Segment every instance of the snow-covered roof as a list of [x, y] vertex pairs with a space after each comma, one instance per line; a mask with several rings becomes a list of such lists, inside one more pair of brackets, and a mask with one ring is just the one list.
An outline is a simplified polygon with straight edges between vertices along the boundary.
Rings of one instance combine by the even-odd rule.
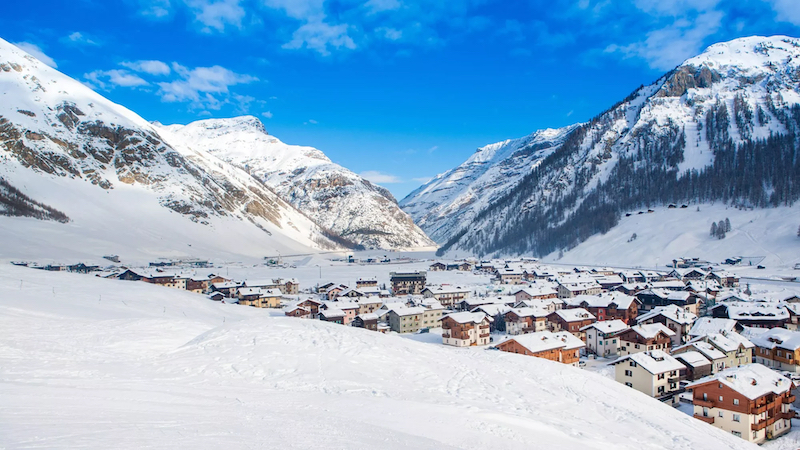
[[612, 364], [617, 364], [628, 360], [632, 360], [649, 372], [654, 375], [672, 371], [678, 371], [684, 368], [684, 365], [673, 357], [665, 352], [660, 350], [653, 350], [651, 351], [639, 352], [624, 356], [611, 363]]
[[582, 327], [579, 331], [584, 331], [591, 328], [594, 328], [605, 335], [615, 334], [628, 329], [629, 328], [627, 324], [621, 320], [615, 319], [611, 320], [595, 322], [589, 325]]
[[401, 317], [406, 316], [416, 315], [420, 315], [424, 314], [426, 308], [420, 307], [397, 307], [391, 309], [394, 313]]
[[345, 312], [340, 309], [332, 307], [328, 307], [330, 308], [324, 309], [319, 311], [320, 314], [326, 318], [343, 317], [346, 315]]
[[721, 383], [749, 399], [753, 400], [772, 393], [778, 395], [782, 394], [790, 390], [793, 385], [792, 381], [779, 373], [760, 364], [754, 363], [724, 370], [718, 373], [701, 379], [689, 384], [686, 388], [694, 388], [710, 382]]
[[642, 324], [631, 327], [631, 330], [638, 334], [646, 339], [652, 339], [656, 337], [659, 333], [663, 333], [670, 337], [675, 335], [675, 332], [664, 325], [660, 323], [653, 323], [651, 324]]
[[458, 286], [429, 286], [425, 288], [425, 291], [430, 291], [433, 295], [440, 294], [451, 294], [470, 293], [472, 290]]
[[491, 318], [485, 314], [480, 312], [459, 312], [446, 315], [438, 320], [444, 320], [445, 318], [449, 318], [460, 324], [479, 323], [488, 318], [491, 322]]
[[698, 351], [687, 351], [682, 353], [674, 355], [675, 358], [692, 367], [695, 368], [711, 365], [711, 361], [710, 361]]
[[378, 320], [379, 319], [379, 315], [375, 313], [363, 313], [365, 314], [360, 314], [355, 317], [360, 318], [364, 321], [374, 320]]
[[664, 281], [656, 281], [651, 283], [651, 286], [655, 289], [681, 289], [685, 287], [684, 281], [676, 280], [666, 280]]
[[749, 340], [759, 347], [773, 349], [777, 347], [790, 350], [797, 350], [800, 346], [800, 332], [790, 330], [783, 328], [773, 328], [757, 336], [751, 336]]
[[585, 345], [583, 341], [568, 332], [561, 332], [555, 333], [548, 331], [542, 331], [540, 332], [532, 333], [515, 336], [503, 342], [507, 342], [513, 340], [530, 352], [535, 353], [562, 348], [566, 350], [573, 350], [579, 348], [583, 348]]
[[570, 309], [564, 309], [558, 310], [550, 314], [557, 314], [560, 318], [566, 322], [571, 322], [587, 320], [594, 320], [597, 318], [585, 309], [583, 308], [574, 308]]
[[545, 317], [551, 313], [545, 309], [541, 308], [524, 307], [522, 308], [511, 309], [506, 312], [512, 312], [519, 317], [534, 317], [538, 318]]
[[654, 309], [644, 314], [637, 317], [637, 322], [643, 322], [658, 316], [663, 316], [679, 324], [686, 325], [692, 324], [697, 320], [697, 316], [675, 305], [668, 305], [654, 308]]
[[724, 333], [713, 333], [706, 336], [709, 342], [718, 348], [726, 352], [736, 351], [741, 347], [748, 349], [754, 348], [755, 346], [752, 342], [735, 332], [728, 332]]
[[610, 292], [597, 295], [579, 295], [574, 297], [563, 299], [565, 303], [571, 306], [581, 306], [585, 301], [588, 307], [607, 307], [613, 303], [617, 306], [618, 309], [627, 309], [636, 299], [635, 297], [619, 292]]
[[500, 314], [504, 314], [512, 308], [504, 304], [488, 304], [478, 306], [472, 309], [471, 312], [476, 312], [481, 311], [485, 313], [490, 316], [495, 316]]
[[736, 325], [736, 321], [732, 319], [702, 317], [697, 319], [689, 332], [689, 336], [702, 336], [713, 333], [726, 332], [734, 331]]
[[557, 291], [550, 285], [537, 284], [525, 288], [519, 289], [513, 292], [514, 296], [515, 295], [521, 292], [524, 292], [533, 297], [553, 295], [557, 295]]
[[726, 355], [707, 342], [701, 341], [695, 341], [673, 349], [673, 352], [677, 352], [684, 349], [688, 348], [692, 348], [702, 354], [708, 359], [712, 361], [726, 358]]
[[715, 308], [723, 307], [727, 307], [728, 318], [738, 320], [777, 320], [788, 319], [789, 315], [788, 311], [784, 305], [778, 303], [764, 302], [727, 302], [716, 305]]

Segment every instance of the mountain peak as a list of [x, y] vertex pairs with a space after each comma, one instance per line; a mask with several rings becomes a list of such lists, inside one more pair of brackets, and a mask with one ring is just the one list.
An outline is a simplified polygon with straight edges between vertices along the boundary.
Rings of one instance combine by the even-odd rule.
[[800, 39], [781, 35], [767, 37], [763, 36], [752, 36], [735, 39], [730, 41], [713, 44], [700, 54], [685, 61], [681, 66], [706, 66], [719, 70], [723, 68], [736, 68], [747, 71], [752, 70], [761, 70], [779, 65], [791, 64], [796, 66], [800, 60]]

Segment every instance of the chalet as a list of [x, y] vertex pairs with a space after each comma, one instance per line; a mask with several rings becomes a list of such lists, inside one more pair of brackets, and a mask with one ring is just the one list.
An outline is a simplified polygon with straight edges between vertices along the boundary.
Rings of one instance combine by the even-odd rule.
[[596, 317], [583, 308], [576, 308], [574, 309], [562, 309], [549, 314], [547, 317], [548, 323], [548, 328], [552, 331], [556, 332], [561, 331], [568, 331], [572, 333], [577, 337], [584, 339], [584, 334], [581, 329], [590, 324], [596, 321]]
[[376, 287], [378, 286], [378, 282], [376, 278], [359, 278], [356, 282], [356, 288], [359, 289], [370, 287]]
[[390, 279], [392, 287], [392, 291], [394, 295], [419, 294], [424, 290], [426, 281], [426, 272], [422, 271], [418, 272], [405, 273], [391, 272], [390, 275]]
[[427, 298], [433, 298], [440, 302], [444, 307], [452, 307], [466, 298], [470, 297], [471, 291], [462, 287], [445, 285], [446, 286], [427, 287], [420, 293]]
[[435, 262], [435, 263], [430, 266], [429, 265], [429, 270], [432, 271], [444, 271], [448, 268], [447, 267], [444, 263], [440, 262]]
[[258, 307], [261, 308], [276, 308], [280, 307], [281, 291], [278, 289], [269, 289], [242, 287], [237, 292], [237, 297], [241, 305]]
[[636, 298], [640, 301], [642, 311], [649, 311], [659, 307], [671, 305], [675, 305], [693, 314], [697, 315], [699, 311], [697, 296], [691, 293], [683, 291], [670, 291], [663, 289], [647, 289], [636, 294]]
[[713, 374], [721, 371], [725, 369], [725, 362], [727, 358], [726, 354], [722, 352], [707, 342], [698, 339], [679, 347], [674, 348], [672, 352], [674, 356], [686, 352], [697, 352], [703, 355], [711, 364], [711, 373]]
[[755, 362], [754, 355], [755, 345], [750, 341], [741, 335], [735, 332], [727, 332], [725, 333], [714, 333], [706, 335], [703, 339], [704, 340], [726, 355], [724, 363], [725, 368], [737, 367]]
[[503, 315], [507, 335], [514, 335], [544, 331], [547, 329], [547, 317], [550, 313], [546, 310], [538, 308], [527, 308], [511, 309]]
[[553, 298], [548, 299], [534, 299], [517, 301], [512, 307], [518, 308], [527, 307], [545, 309], [550, 312], [554, 312], [557, 310], [564, 309], [565, 303], [563, 299]]
[[685, 370], [684, 365], [664, 351], [660, 350], [648, 351], [630, 354], [619, 358], [611, 364], [615, 366], [615, 380], [656, 399], [674, 404], [678, 403], [673, 395], [680, 391], [681, 372]]
[[660, 306], [638, 317], [636, 321], [640, 324], [645, 324], [660, 323], [664, 325], [675, 333], [672, 337], [672, 347], [678, 347], [689, 340], [689, 332], [697, 319], [697, 316], [675, 305], [669, 305], [667, 306]]
[[356, 299], [357, 298], [365, 297], [366, 293], [358, 289], [348, 288], [339, 292], [336, 298]]
[[318, 316], [319, 320], [334, 323], [340, 324], [344, 324], [345, 312], [337, 308], [329, 307], [324, 309], [320, 309]]
[[717, 282], [721, 287], [730, 288], [738, 287], [740, 285], [740, 281], [739, 277], [732, 273], [723, 271], [715, 271], [710, 274], [710, 278]]
[[232, 298], [237, 296], [238, 288], [242, 287], [242, 283], [231, 281], [227, 281], [225, 282], [211, 283], [211, 292], [219, 292], [223, 294], [227, 298]]
[[756, 362], [775, 369], [788, 371], [796, 373], [800, 373], [800, 332], [779, 328], [774, 328], [766, 332], [756, 336], [751, 336], [750, 339], [755, 345], [755, 356]]
[[761, 302], [724, 302], [716, 305], [708, 309], [713, 318], [726, 318], [735, 320], [740, 324], [744, 326], [764, 328], [768, 328], [783, 327], [785, 323], [789, 321], [789, 313], [785, 306], [779, 303]]
[[580, 349], [585, 347], [585, 343], [568, 332], [561, 332], [555, 333], [547, 331], [541, 331], [534, 333], [526, 334], [510, 338], [496, 345], [496, 348], [502, 351], [518, 354], [537, 357], [566, 364], [577, 366], [579, 362], [580, 354]]
[[668, 352], [671, 346], [672, 337], [676, 333], [660, 323], [654, 323], [645, 325], [637, 325], [619, 334], [620, 345], [619, 354], [624, 355], [655, 350], [662, 350]]
[[406, 307], [402, 308], [391, 308], [387, 314], [388, 323], [392, 331], [403, 334], [404, 333], [413, 333], [418, 331], [422, 328], [423, 318], [425, 312], [425, 308], [419, 307]]
[[534, 284], [522, 289], [514, 291], [513, 294], [518, 302], [525, 300], [536, 300], [553, 299], [558, 298], [558, 293], [556, 289], [546, 284]]
[[210, 284], [231, 282], [233, 280], [214, 274], [209, 274], [208, 276]]
[[533, 280], [555, 280], [558, 274], [548, 269], [534, 268], [536, 269], [527, 270], [526, 273], [528, 279]]
[[595, 315], [598, 321], [619, 319], [628, 324], [632, 324], [637, 316], [639, 303], [635, 297], [630, 296], [617, 292], [598, 295], [581, 295], [563, 299], [565, 303], [565, 308], [583, 308]]
[[456, 305], [457, 309], [464, 311], [470, 311], [479, 306], [493, 304], [497, 304], [509, 306], [514, 306], [516, 302], [515, 297], [511, 296], [495, 296], [493, 297], [474, 297], [466, 298]]
[[498, 282], [502, 284], [524, 284], [524, 274], [522, 270], [518, 269], [505, 268], [497, 271], [495, 277]]
[[368, 329], [374, 331], [378, 331], [379, 318], [378, 314], [374, 313], [358, 314], [350, 325], [355, 327]]
[[338, 297], [340, 293], [349, 289], [347, 285], [339, 284], [338, 285], [334, 285], [327, 288], [324, 293], [324, 298], [329, 301], [333, 301]]
[[759, 444], [782, 435], [790, 431], [792, 426], [791, 421], [795, 414], [791, 407], [796, 398], [791, 391], [794, 386], [791, 380], [760, 364], [751, 365], [728, 369], [714, 375], [697, 380], [686, 387], [692, 391], [694, 413], [694, 417], [723, 430], [751, 442]]
[[317, 286], [316, 291], [317, 293], [321, 294], [325, 294], [329, 288], [336, 286], [336, 283], [332, 282], [328, 282]]
[[800, 303], [792, 302], [785, 302], [785, 306], [789, 316], [788, 320], [785, 322], [784, 327], [788, 329], [796, 331], [800, 330]]
[[426, 302], [421, 305], [423, 312], [421, 328], [430, 328], [437, 327], [445, 309], [439, 302], [434, 300], [435, 301]]
[[599, 295], [602, 291], [601, 285], [592, 279], [591, 281], [587, 281], [564, 283], [559, 283], [558, 288], [558, 297], [563, 299], [574, 297], [581, 295]]
[[685, 373], [685, 379], [689, 381], [694, 381], [712, 374], [712, 364], [702, 353], [695, 351], [686, 351], [678, 354], [673, 354], [673, 357], [683, 364], [686, 368]]
[[491, 318], [482, 313], [460, 312], [447, 315], [441, 318], [443, 344], [461, 347], [481, 345], [488, 345], [490, 342], [490, 326]]
[[709, 275], [706, 271], [696, 268], [676, 268], [669, 272], [667, 276], [673, 278], [683, 281], [688, 280], [702, 280], [706, 279]]
[[580, 329], [585, 335], [587, 351], [599, 356], [608, 357], [617, 356], [619, 352], [619, 335], [629, 329], [629, 326], [623, 321], [617, 319], [598, 322], [595, 322]]
[[622, 285], [615, 288], [614, 291], [621, 292], [627, 295], [631, 295], [635, 296], [638, 293], [650, 287], [644, 283], [627, 283]]
[[355, 299], [359, 306], [358, 314], [367, 314], [372, 313], [379, 309], [383, 303], [383, 301], [381, 298], [373, 296], [368, 296]]
[[214, 293], [210, 293], [208, 296], [209, 299], [215, 301], [221, 301], [225, 298], [224, 294], [223, 294], [219, 292], [212, 292]]
[[187, 279], [185, 289], [192, 292], [199, 293], [204, 293], [208, 291], [210, 287], [210, 278], [206, 277], [196, 276], [192, 276]]
[[613, 290], [623, 285], [624, 283], [621, 277], [617, 275], [608, 275], [604, 276], [596, 277], [596, 282], [600, 285], [601, 289], [605, 292]]
[[322, 302], [310, 298], [297, 303], [297, 306], [305, 308], [309, 310], [315, 318], [319, 312], [320, 308], [323, 304]]
[[718, 318], [702, 317], [696, 320], [689, 332], [689, 338], [691, 339], [707, 335], [713, 333], [721, 333], [734, 331], [741, 332], [744, 328], [734, 320], [730, 319]]
[[350, 325], [351, 323], [359, 313], [360, 306], [358, 302], [350, 301], [337, 301], [333, 302], [328, 302], [323, 306], [329, 306], [334, 308], [339, 309], [344, 312], [345, 316], [344, 315], [343, 325]]
[[285, 310], [285, 315], [290, 317], [301, 318], [311, 318], [315, 317], [311, 310], [305, 307], [299, 306], [295, 306]]
[[[660, 289], [670, 291], [680, 291], [685, 290], [687, 284], [683, 281], [675, 279], [668, 279], [649, 283], [649, 286], [653, 289]], [[687, 280], [687, 282], [691, 282], [696, 280]]]
[[130, 269], [126, 269], [126, 270], [119, 274], [116, 278], [120, 280], [131, 281], [140, 281], [145, 277], [136, 271]]

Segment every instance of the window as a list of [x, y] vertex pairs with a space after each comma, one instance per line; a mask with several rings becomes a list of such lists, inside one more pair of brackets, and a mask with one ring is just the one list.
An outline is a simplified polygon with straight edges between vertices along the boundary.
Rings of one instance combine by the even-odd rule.
[[665, 376], [664, 373], [661, 373], [660, 375], [659, 373], [657, 379], [660, 380], [664, 379]]
[[709, 408], [705, 407], [703, 407], [703, 417], [709, 417]]
[[708, 396], [707, 393], [703, 393], [703, 400], [707, 401], [708, 400]]
[[639, 344], [635, 344], [635, 348], [638, 349], [640, 348]]
[[732, 433], [734, 436], [741, 437], [741, 433], [736, 431], [732, 431]]
[[757, 431], [753, 431], [752, 436], [753, 439], [755, 439], [759, 436], [756, 435], [758, 434]]
[[718, 414], [719, 417], [722, 418], [724, 417], [723, 411], [719, 411]]
[[722, 402], [723, 400], [723, 396], [719, 396], [719, 401]]
[[598, 340], [598, 345], [603, 345], [603, 341], [601, 339], [599, 342]]
[[615, 338], [613, 341], [612, 339], [612, 344], [616, 344], [617, 342], [617, 341]]
[[631, 377], [632, 375], [632, 371], [630, 370], [625, 370], [625, 376]]
[[739, 399], [734, 399], [733, 402], [734, 405], [739, 405]]
[[663, 386], [659, 386], [658, 388], [658, 392], [660, 393], [664, 393], [665, 389], [665, 387]]
[[628, 382], [626, 382], [625, 385], [629, 387], [632, 387], [632, 383]]
[[733, 414], [733, 421], [736, 422], [740, 422], [741, 418], [740, 414]]

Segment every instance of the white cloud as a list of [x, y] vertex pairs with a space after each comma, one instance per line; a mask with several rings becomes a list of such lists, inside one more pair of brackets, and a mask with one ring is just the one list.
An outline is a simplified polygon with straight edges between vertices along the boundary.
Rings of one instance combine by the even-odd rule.
[[768, 2], [771, 6], [773, 10], [777, 13], [776, 18], [778, 21], [790, 23], [794, 25], [800, 25], [800, 8], [796, 0], [768, 0]]
[[288, 17], [304, 21], [317, 20], [321, 20], [325, 17], [324, 8], [324, 0], [263, 0], [264, 5], [270, 8], [283, 10]]
[[240, 0], [184, 0], [186, 4], [194, 15], [194, 19], [198, 22], [204, 25], [203, 31], [209, 33], [215, 30], [219, 32], [225, 31], [226, 26], [232, 26], [236, 28], [242, 28], [242, 21], [245, 16], [245, 10], [240, 4]]
[[715, 9], [720, 0], [635, 0], [634, 3], [637, 8], [647, 13], [652, 14], [666, 16], [683, 16], [689, 11], [709, 11]]
[[332, 25], [319, 21], [315, 21], [304, 24], [293, 33], [292, 40], [282, 46], [286, 49], [300, 49], [304, 47], [310, 50], [314, 50], [323, 56], [329, 56], [331, 53], [329, 48], [337, 49], [346, 48], [352, 50], [356, 48], [356, 44], [348, 34], [348, 24]]
[[261, 115], [266, 118], [269, 119], [273, 118], [273, 113], [269, 111], [265, 111], [267, 112], [263, 112]]
[[155, 60], [138, 60], [140, 61], [124, 62], [119, 64], [137, 72], [146, 73], [152, 75], [168, 75], [171, 71], [169, 66], [163, 62]]
[[396, 41], [401, 39], [403, 34], [402, 31], [394, 28], [386, 27], [380, 27], [375, 29], [376, 33], [389, 40]]
[[168, 18], [171, 14], [172, 10], [172, 6], [169, 0], [139, 0], [139, 14], [147, 18], [159, 20]]
[[308, 121], [303, 124], [314, 124], [312, 125], [318, 124], [318, 121], [317, 121], [313, 119], [309, 119]]
[[719, 11], [709, 11], [698, 15], [694, 20], [684, 19], [678, 19], [668, 26], [648, 33], [644, 41], [622, 46], [613, 43], [605, 48], [605, 53], [619, 53], [627, 58], [636, 57], [644, 59], [652, 69], [667, 70], [675, 67], [686, 59], [697, 54], [703, 49], [705, 40], [719, 30], [724, 14]]
[[220, 66], [200, 67], [189, 69], [174, 62], [172, 68], [181, 78], [170, 82], [163, 82], [157, 83], [159, 87], [159, 94], [163, 102], [191, 102], [192, 106], [197, 108], [218, 109], [224, 104], [229, 102], [229, 87], [240, 84], [245, 84], [258, 81], [256, 77], [236, 73]]
[[363, 178], [371, 182], [381, 184], [389, 184], [400, 183], [403, 181], [401, 179], [393, 175], [387, 174], [382, 173], [378, 171], [365, 171], [358, 174]]
[[137, 75], [124, 70], [115, 69], [113, 70], [103, 71], [99, 70], [84, 74], [84, 77], [91, 86], [98, 88], [105, 89], [119, 86], [124, 87], [136, 87], [149, 85], [148, 82]]
[[426, 184], [432, 180], [434, 178], [430, 177], [421, 177], [419, 178], [412, 178], [412, 182], [413, 181], [423, 184]]
[[35, 44], [28, 42], [17, 42], [12, 44], [33, 56], [43, 63], [53, 68], [57, 68], [57, 64], [52, 58], [45, 54], [39, 46]]
[[384, 11], [391, 11], [399, 9], [403, 5], [397, 0], [368, 0], [363, 6], [368, 9], [368, 13], [373, 14]]
[[69, 43], [81, 45], [97, 46], [100, 45], [98, 42], [92, 39], [88, 36], [80, 32], [77, 31], [70, 34], [63, 39], [64, 40]]

